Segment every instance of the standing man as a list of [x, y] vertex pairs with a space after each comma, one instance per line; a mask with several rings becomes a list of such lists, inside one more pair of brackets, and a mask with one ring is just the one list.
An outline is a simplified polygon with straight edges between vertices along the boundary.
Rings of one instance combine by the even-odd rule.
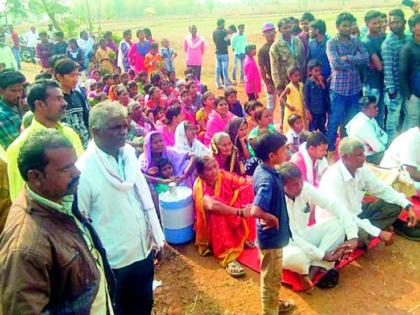
[[74, 129], [79, 136], [85, 149], [89, 140], [88, 123], [89, 110], [87, 102], [84, 96], [80, 92], [75, 89], [80, 75], [78, 64], [69, 59], [62, 59], [55, 64], [54, 70], [56, 79], [60, 82], [61, 88], [67, 105], [64, 117], [62, 121]]
[[[278, 23], [278, 29], [280, 33], [279, 39], [270, 47], [270, 55], [271, 75], [278, 95], [280, 96], [288, 83], [288, 73], [292, 68], [297, 67], [304, 73], [306, 66], [306, 58], [304, 54], [302, 41], [293, 35], [292, 34], [292, 24], [289, 18], [282, 18]], [[284, 111], [282, 108], [280, 115], [280, 121], [282, 124], [283, 120]]]
[[26, 80], [25, 76], [21, 72], [10, 70], [5, 70], [0, 73], [0, 145], [6, 150], [13, 141], [19, 136], [22, 118], [19, 108], [24, 90], [23, 85]]
[[21, 69], [20, 58], [20, 44], [18, 32], [14, 31], [14, 27], [11, 25], [10, 24], [9, 28], [13, 45], [12, 47], [12, 51], [16, 61], [17, 65], [17, 69], [19, 70]]
[[54, 80], [39, 80], [31, 85], [27, 97], [28, 105], [34, 116], [31, 125], [11, 144], [7, 150], [7, 157], [8, 165], [7, 170], [9, 181], [10, 195], [12, 202], [16, 199], [24, 188], [24, 180], [21, 175], [18, 168], [18, 157], [22, 146], [35, 131], [43, 129], [56, 129], [71, 142], [77, 155], [80, 156], [83, 152], [83, 146], [77, 133], [71, 128], [65, 125], [60, 124], [60, 120], [64, 117], [67, 105], [62, 91], [58, 82]]
[[327, 41], [326, 32], [326, 26], [325, 21], [321, 20], [315, 20], [309, 24], [309, 35], [311, 39], [308, 45], [308, 61], [313, 59], [317, 60], [321, 63], [322, 67], [322, 75], [325, 81], [325, 82], [329, 82], [330, 77], [331, 73], [331, 68], [326, 51], [326, 45]]
[[234, 53], [234, 65], [232, 74], [232, 78], [235, 82], [236, 84], [236, 74], [238, 66], [238, 63], [240, 66], [240, 79], [242, 84], [244, 81], [244, 69], [245, 51], [245, 47], [247, 43], [247, 37], [244, 33], [245, 25], [243, 24], [239, 24], [238, 27], [238, 33], [235, 33], [232, 37], [232, 49]]
[[[315, 20], [315, 18], [313, 14], [309, 12], [304, 12], [300, 20], [300, 27], [301, 31], [299, 35], [296, 36], [302, 41], [305, 59], [308, 55], [309, 35], [309, 24]], [[306, 70], [302, 73], [306, 73]]]
[[55, 41], [53, 51], [53, 55], [65, 55], [68, 45], [64, 40], [64, 33], [60, 31], [61, 32], [57, 32], [53, 35], [55, 36]]
[[113, 278], [103, 249], [99, 239], [88, 220], [80, 214], [73, 196], [77, 189], [80, 172], [75, 165], [77, 158], [71, 143], [56, 130], [38, 130], [22, 146], [18, 161], [19, 170], [26, 183], [24, 191], [12, 205], [6, 224], [0, 239], [0, 301], [3, 314], [113, 314], [109, 291], [113, 288]]
[[387, 110], [386, 131], [389, 137], [389, 141], [392, 141], [397, 135], [400, 119], [401, 110], [405, 105], [405, 98], [402, 97], [400, 91], [400, 51], [407, 41], [406, 36], [404, 32], [406, 23], [403, 10], [398, 9], [389, 11], [389, 24], [390, 32], [382, 44], [382, 53], [384, 73], [384, 100]]
[[129, 71], [130, 67], [129, 59], [128, 56], [128, 52], [130, 51], [132, 44], [131, 42], [132, 34], [131, 30], [125, 30], [123, 33], [123, 38], [119, 44], [118, 55], [117, 65], [120, 67], [122, 72], [125, 73]]
[[34, 26], [32, 26], [29, 31], [25, 34], [26, 45], [29, 50], [30, 50], [31, 56], [31, 60], [35, 65], [36, 61], [35, 60], [36, 48], [38, 41], [38, 34]]
[[380, 127], [383, 128], [385, 124], [385, 111], [383, 99], [383, 65], [381, 53], [381, 46], [385, 38], [385, 35], [382, 31], [381, 23], [382, 13], [376, 10], [372, 10], [367, 12], [364, 19], [368, 30], [368, 32], [362, 40], [363, 45], [369, 54], [369, 62], [368, 66], [363, 68], [364, 71], [363, 76], [363, 95], [367, 97], [369, 96], [376, 98], [377, 102], [378, 112], [376, 119]]
[[54, 44], [50, 42], [49, 41], [48, 36], [46, 32], [43, 32], [39, 33], [40, 42], [36, 46], [36, 54], [40, 61], [40, 65], [45, 69], [49, 69], [50, 67], [49, 62], [49, 58], [53, 56]]
[[200, 80], [201, 78], [202, 59], [206, 48], [206, 44], [204, 38], [197, 34], [197, 29], [196, 25], [191, 25], [189, 28], [190, 33], [185, 38], [183, 47], [184, 47], [186, 67], [193, 69], [197, 79]]
[[330, 92], [331, 103], [327, 131], [329, 145], [328, 146], [328, 159], [331, 160], [335, 149], [338, 127], [348, 122], [359, 110], [359, 99], [362, 88], [359, 67], [367, 65], [369, 57], [361, 42], [351, 36], [351, 26], [356, 20], [352, 14], [344, 12], [337, 15], [336, 24], [338, 34], [327, 42], [327, 55], [331, 65], [332, 70]]
[[267, 97], [267, 108], [272, 112], [274, 111], [276, 103], [277, 96], [274, 82], [272, 78], [271, 72], [270, 55], [270, 49], [275, 40], [276, 33], [274, 24], [270, 23], [265, 23], [262, 28], [262, 33], [264, 38], [266, 42], [259, 48], [258, 53], [258, 63], [261, 75], [265, 85]]
[[400, 80], [401, 95], [405, 100], [404, 121], [402, 130], [404, 131], [417, 126], [420, 118], [420, 13], [416, 13], [410, 18], [408, 22], [412, 36], [401, 50], [400, 57]]
[[224, 87], [227, 88], [230, 84], [228, 76], [229, 58], [228, 51], [228, 47], [230, 43], [229, 35], [225, 28], [225, 19], [217, 19], [217, 29], [213, 33], [213, 41], [216, 47], [216, 86], [218, 90], [222, 88], [220, 81], [221, 76], [224, 82]]
[[105, 102], [95, 106], [92, 110], [89, 117], [90, 127], [93, 137], [86, 152], [78, 162], [78, 166], [82, 173], [78, 193], [80, 210], [85, 216], [89, 217], [104, 245], [112, 269], [116, 277], [115, 300], [117, 315], [134, 315], [151, 314], [153, 303], [154, 254], [162, 249], [164, 238], [156, 212], [148, 185], [142, 173], [135, 171], [138, 164], [134, 149], [126, 143], [128, 123], [124, 108], [117, 103]]
[[93, 53], [93, 47], [94, 43], [92, 38], [89, 35], [87, 31], [82, 31], [78, 40], [77, 38], [77, 43], [80, 49], [83, 51], [85, 64], [86, 69], [89, 69], [89, 62], [91, 57]]

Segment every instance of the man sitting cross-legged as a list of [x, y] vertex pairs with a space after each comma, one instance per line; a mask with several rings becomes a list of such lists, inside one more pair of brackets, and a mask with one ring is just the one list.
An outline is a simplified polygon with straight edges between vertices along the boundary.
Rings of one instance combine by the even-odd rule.
[[[283, 267], [299, 274], [306, 291], [313, 290], [312, 280], [319, 270], [329, 271], [323, 280], [324, 287], [332, 287], [336, 285], [338, 272], [333, 269], [335, 262], [351, 253], [357, 245], [358, 227], [351, 215], [340, 201], [320, 192], [317, 188], [303, 181], [302, 174], [298, 167], [290, 162], [286, 162], [281, 165], [279, 172], [283, 181], [290, 227], [292, 235], [289, 245], [284, 248]], [[308, 226], [310, 219], [310, 207], [317, 205], [327, 209], [335, 216], [328, 220]], [[346, 236], [349, 241], [344, 242]]]
[[[340, 141], [339, 150], [340, 160], [337, 162], [325, 172], [320, 183], [320, 188], [324, 193], [338, 197], [353, 215], [359, 227], [359, 238], [362, 242], [358, 245], [366, 246], [372, 237], [378, 237], [387, 244], [391, 244], [393, 239], [392, 235], [389, 231], [393, 229], [392, 226], [399, 229], [402, 234], [412, 238], [418, 238], [420, 235], [420, 230], [416, 227], [418, 219], [411, 203], [406, 199], [404, 195], [399, 193], [389, 186], [379, 180], [364, 164], [366, 158], [364, 152], [364, 146], [362, 142], [354, 138], [346, 137]], [[316, 207], [316, 222], [322, 222], [331, 216], [328, 211]], [[407, 224], [403, 223], [398, 218], [401, 212], [402, 207], [408, 212], [408, 220]], [[368, 203], [362, 201], [366, 193], [380, 200]]]

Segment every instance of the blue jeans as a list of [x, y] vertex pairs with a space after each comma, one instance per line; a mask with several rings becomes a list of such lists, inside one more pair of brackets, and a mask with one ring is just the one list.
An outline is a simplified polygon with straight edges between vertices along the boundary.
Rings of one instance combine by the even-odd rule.
[[331, 102], [329, 115], [327, 132], [328, 142], [328, 151], [334, 151], [336, 146], [336, 140], [338, 127], [342, 124], [342, 127], [350, 120], [359, 112], [359, 101], [360, 95], [356, 94], [351, 96], [346, 96], [340, 95], [330, 90], [330, 98]]
[[13, 47], [12, 50], [12, 52], [15, 58], [17, 65], [19, 71], [21, 69], [20, 58], [20, 53], [19, 48]]
[[398, 131], [400, 122], [401, 110], [404, 105], [405, 108], [405, 98], [404, 100], [398, 92], [397, 97], [391, 100], [387, 92], [384, 96], [384, 101], [387, 108], [387, 117], [385, 131], [387, 132], [389, 139], [389, 143], [391, 143], [393, 139], [397, 136]]
[[232, 78], [235, 82], [236, 80], [236, 74], [238, 66], [239, 63], [240, 65], [240, 78], [243, 82], [244, 78], [244, 62], [246, 54], [242, 53], [244, 54], [235, 54], [234, 57], [234, 65], [232, 73]]
[[225, 87], [229, 86], [228, 70], [229, 62], [229, 55], [227, 54], [216, 54], [216, 85], [218, 88], [221, 87], [220, 79], [222, 75], [223, 77]]
[[378, 114], [377, 115], [375, 119], [381, 128], [384, 128], [385, 122], [385, 107], [383, 94], [383, 90], [381, 89], [375, 88], [371, 88], [371, 87], [367, 85], [363, 85], [363, 94], [364, 96], [368, 96], [375, 97], [377, 101]]

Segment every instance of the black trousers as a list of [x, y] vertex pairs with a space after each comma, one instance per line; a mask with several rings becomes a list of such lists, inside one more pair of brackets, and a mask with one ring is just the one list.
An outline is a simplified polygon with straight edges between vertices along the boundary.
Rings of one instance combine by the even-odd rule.
[[310, 123], [309, 124], [309, 131], [314, 131], [318, 130], [324, 134], [325, 136], [326, 134], [326, 126], [325, 128], [326, 120], [326, 114], [315, 114], [311, 113], [312, 117], [312, 119]]
[[200, 81], [201, 77], [201, 66], [193, 65], [187, 65], [188, 68], [192, 68], [193, 69], [197, 79]]
[[113, 269], [116, 280], [116, 285], [114, 297], [114, 301], [116, 306], [116, 315], [147, 315], [151, 314], [153, 303], [153, 290], [152, 288], [154, 276], [154, 256], [151, 252], [147, 258], [120, 269]]

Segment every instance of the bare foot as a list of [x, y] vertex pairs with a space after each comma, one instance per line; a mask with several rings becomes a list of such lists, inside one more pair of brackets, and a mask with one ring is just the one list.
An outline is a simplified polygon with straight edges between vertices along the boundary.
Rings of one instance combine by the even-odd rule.
[[308, 293], [312, 292], [314, 289], [314, 285], [311, 280], [307, 275], [299, 275], [299, 277], [300, 281], [303, 286], [303, 292]]

